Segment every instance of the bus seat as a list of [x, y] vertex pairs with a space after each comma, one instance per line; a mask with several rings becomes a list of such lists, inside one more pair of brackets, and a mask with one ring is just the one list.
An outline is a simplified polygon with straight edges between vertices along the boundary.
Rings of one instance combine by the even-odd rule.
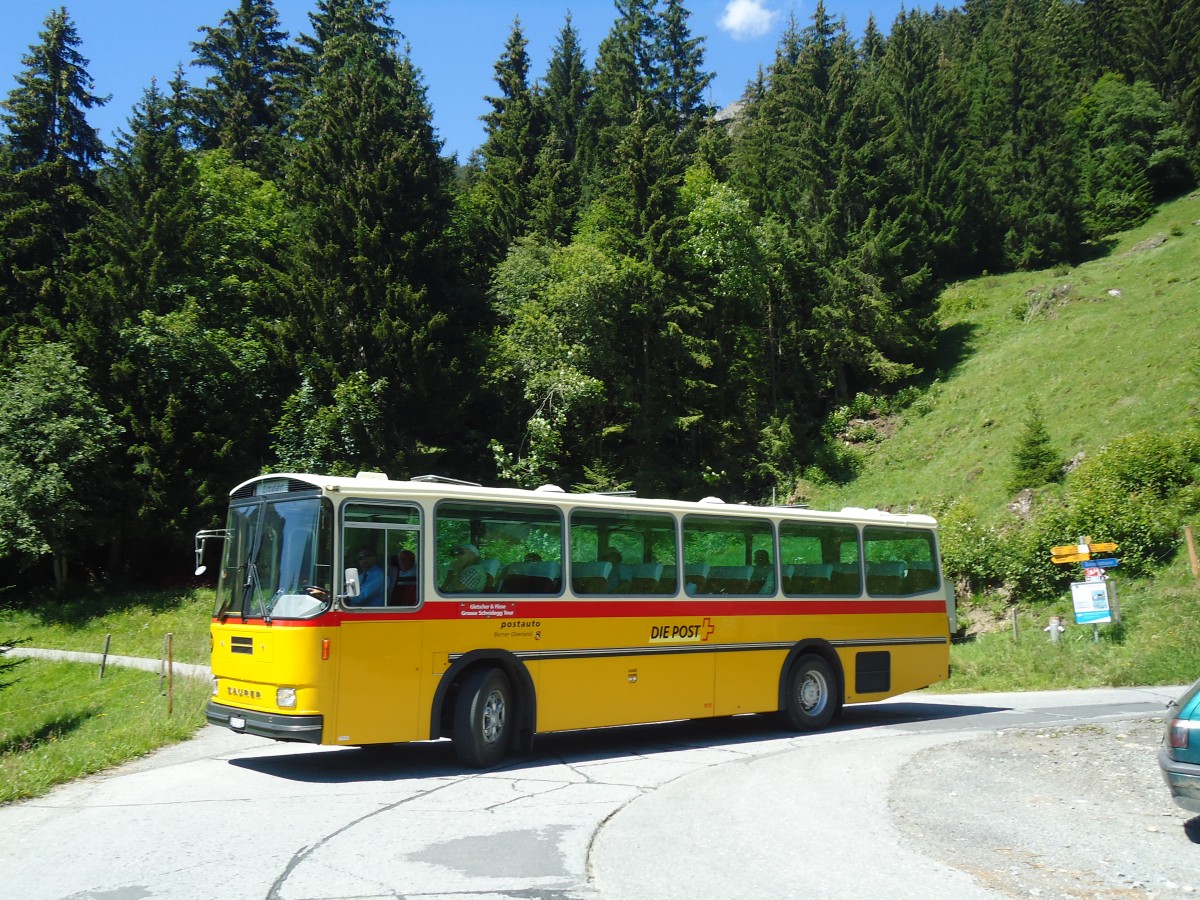
[[659, 593], [659, 582], [664, 568], [662, 563], [644, 563], [631, 565], [631, 588], [634, 593]]
[[609, 579], [612, 572], [612, 564], [608, 562], [596, 561], [572, 562], [572, 589], [577, 593], [589, 594], [594, 593], [606, 593], [609, 589]]
[[830, 593], [844, 595], [857, 595], [861, 593], [861, 582], [860, 569], [857, 562], [832, 564], [830, 581]]
[[484, 570], [487, 575], [487, 581], [483, 591], [492, 591], [496, 590], [499, 579], [501, 564], [499, 560], [494, 558], [486, 558], [480, 560], [479, 564]]
[[389, 605], [408, 606], [417, 606], [417, 591], [415, 579], [406, 578], [398, 580], [389, 599]]
[[499, 592], [507, 594], [553, 594], [559, 592], [561, 565], [556, 561], [531, 561], [514, 563], [508, 566], [499, 586]]
[[664, 565], [663, 572], [658, 582], [655, 593], [662, 595], [674, 595], [677, 590], [677, 576], [675, 566]]
[[828, 594], [832, 591], [831, 583], [833, 572], [833, 565], [829, 563], [804, 563], [789, 565], [785, 569], [790, 570], [785, 582], [788, 593], [807, 595]]
[[396, 586], [400, 567], [399, 559], [397, 555], [391, 555], [388, 559], [386, 582], [386, 594], [389, 604], [397, 601], [391, 599]]
[[710, 568], [709, 564], [697, 563], [685, 565], [685, 591], [687, 586], [695, 586], [695, 593], [707, 593], [706, 582]]
[[904, 583], [904, 593], [917, 593], [932, 590], [937, 586], [938, 577], [931, 562], [920, 562], [910, 563]]
[[711, 566], [708, 572], [706, 586], [700, 590], [708, 594], [745, 594], [750, 592], [750, 585], [754, 571], [752, 566]]
[[881, 562], [868, 563], [867, 572], [867, 585], [868, 593], [875, 594], [899, 594], [903, 592], [904, 581], [907, 571], [907, 564], [901, 561], [887, 561]]
[[630, 593], [633, 579], [633, 568], [631, 564], [621, 563], [616, 566], [614, 571], [610, 577], [609, 590], [618, 593]]

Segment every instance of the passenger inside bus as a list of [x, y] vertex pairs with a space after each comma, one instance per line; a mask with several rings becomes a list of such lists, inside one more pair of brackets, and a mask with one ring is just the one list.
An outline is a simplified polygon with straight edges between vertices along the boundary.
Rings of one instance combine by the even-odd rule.
[[764, 594], [773, 594], [775, 590], [774, 568], [771, 563], [769, 553], [765, 550], [759, 549], [754, 554], [754, 569], [751, 581], [752, 589]]
[[478, 593], [486, 589], [488, 574], [480, 563], [480, 555], [478, 550], [473, 544], [464, 544], [455, 547], [451, 552], [452, 559], [449, 570], [441, 590], [447, 592], [461, 592]]
[[397, 555], [393, 557], [389, 565], [390, 575], [392, 582], [388, 601], [389, 605], [412, 606], [417, 604], [416, 582], [417, 578], [416, 557], [412, 550], [402, 548]]
[[411, 550], [403, 549], [398, 554], [396, 560], [397, 567], [396, 576], [397, 581], [415, 581], [417, 576], [416, 561], [415, 555]]
[[605, 560], [611, 564], [611, 568], [608, 578], [607, 589], [608, 593], [623, 593], [628, 591], [630, 578], [628, 571], [630, 567], [623, 565], [621, 551], [611, 547], [605, 554]]
[[369, 548], [364, 548], [359, 551], [357, 558], [359, 572], [360, 594], [349, 602], [357, 606], [380, 606], [384, 605], [385, 589], [385, 573], [379, 563], [375, 551]]

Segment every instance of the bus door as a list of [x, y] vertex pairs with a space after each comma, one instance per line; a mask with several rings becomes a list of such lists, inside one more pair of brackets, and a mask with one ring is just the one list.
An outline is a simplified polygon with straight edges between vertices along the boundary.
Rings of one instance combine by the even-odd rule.
[[419, 738], [423, 722], [419, 712], [419, 665], [423, 624], [413, 615], [422, 602], [420, 509], [416, 505], [354, 500], [342, 506], [342, 547], [344, 569], [357, 569], [358, 597], [342, 597], [343, 613], [338, 655], [340, 678], [334, 734], [337, 743], [348, 744], [407, 741]]

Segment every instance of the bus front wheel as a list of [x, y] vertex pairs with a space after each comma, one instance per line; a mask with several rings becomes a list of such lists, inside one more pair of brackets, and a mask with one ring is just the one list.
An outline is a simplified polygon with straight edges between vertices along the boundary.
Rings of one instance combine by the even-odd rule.
[[796, 731], [813, 731], [826, 727], [832, 720], [838, 708], [836, 693], [838, 682], [828, 662], [818, 655], [806, 655], [795, 661], [789, 674], [783, 713], [786, 724]]
[[475, 669], [467, 676], [460, 688], [455, 709], [453, 740], [457, 757], [462, 764], [475, 768], [486, 768], [497, 764], [504, 756], [507, 748], [511, 718], [513, 710], [511, 686], [506, 675], [498, 669]]

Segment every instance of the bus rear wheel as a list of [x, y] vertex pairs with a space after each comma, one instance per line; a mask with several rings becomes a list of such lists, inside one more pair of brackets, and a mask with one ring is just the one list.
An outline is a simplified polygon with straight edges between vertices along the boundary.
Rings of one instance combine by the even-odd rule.
[[455, 709], [453, 741], [457, 757], [462, 764], [474, 768], [487, 768], [500, 762], [507, 749], [513, 708], [511, 686], [505, 674], [497, 668], [475, 670], [468, 674], [460, 688]]
[[788, 678], [783, 715], [787, 726], [798, 731], [813, 731], [826, 727], [832, 720], [838, 708], [837, 688], [838, 682], [829, 663], [818, 655], [805, 655], [794, 662]]

